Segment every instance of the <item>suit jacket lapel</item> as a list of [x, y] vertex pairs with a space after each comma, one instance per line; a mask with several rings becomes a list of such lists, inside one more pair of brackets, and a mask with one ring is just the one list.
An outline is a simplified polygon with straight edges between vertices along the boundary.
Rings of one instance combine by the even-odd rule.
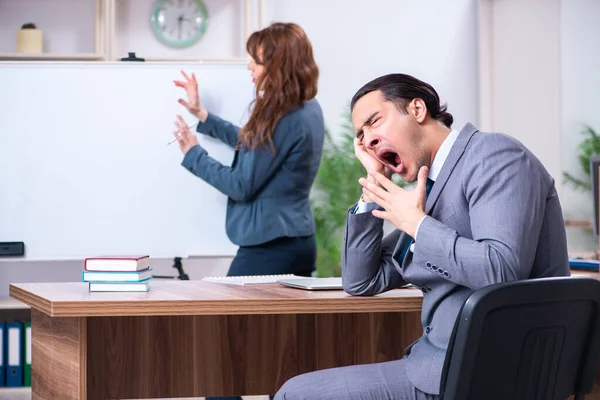
[[460, 132], [449, 153], [448, 157], [444, 163], [440, 172], [433, 186], [426, 203], [425, 213], [429, 215], [441, 193], [449, 177], [463, 154], [465, 149], [474, 133], [478, 131], [474, 126], [469, 123], [467, 123]]
[[[436, 180], [427, 199], [425, 210], [426, 214], [430, 214], [445, 185], [474, 133], [478, 131], [473, 125], [468, 123], [463, 128], [460, 132]], [[398, 259], [407, 241], [411, 241], [414, 239], [404, 232], [401, 232], [392, 255], [403, 269], [412, 261], [412, 253], [409, 248], [403, 259]]]

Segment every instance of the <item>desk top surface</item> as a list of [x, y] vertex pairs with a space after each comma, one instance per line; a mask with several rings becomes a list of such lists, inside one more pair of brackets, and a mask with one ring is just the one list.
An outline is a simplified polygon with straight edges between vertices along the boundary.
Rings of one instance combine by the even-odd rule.
[[87, 283], [80, 282], [58, 283], [27, 283], [11, 284], [9, 290], [10, 296], [52, 317], [99, 316], [197, 315], [272, 314], [390, 312], [405, 312], [420, 311], [422, 304], [422, 292], [417, 289], [403, 289], [393, 290], [374, 297], [351, 297], [341, 290], [311, 291], [284, 287], [278, 284], [236, 285], [199, 281], [180, 281], [152, 280], [150, 291], [141, 293], [105, 292], [89, 292]]
[[[149, 292], [141, 293], [106, 292], [89, 292], [87, 283], [79, 282], [57, 283], [27, 283], [11, 284], [9, 288], [10, 296], [44, 313], [54, 317], [181, 315], [214, 315], [334, 313], [407, 312], [421, 311], [422, 301], [422, 292], [417, 289], [403, 289], [393, 290], [376, 296], [364, 297], [349, 296], [341, 290], [311, 291], [285, 287], [277, 284], [236, 285], [199, 281], [182, 281], [152, 280]], [[598, 272], [571, 270], [572, 276], [600, 278]]]

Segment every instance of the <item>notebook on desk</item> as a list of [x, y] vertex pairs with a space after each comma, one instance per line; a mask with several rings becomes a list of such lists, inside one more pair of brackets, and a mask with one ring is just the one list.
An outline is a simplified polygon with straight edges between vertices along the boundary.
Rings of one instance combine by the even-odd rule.
[[283, 278], [278, 280], [277, 283], [290, 287], [291, 287], [309, 290], [339, 290], [343, 289], [342, 284], [342, 277], [318, 278], [296, 277], [294, 278]]

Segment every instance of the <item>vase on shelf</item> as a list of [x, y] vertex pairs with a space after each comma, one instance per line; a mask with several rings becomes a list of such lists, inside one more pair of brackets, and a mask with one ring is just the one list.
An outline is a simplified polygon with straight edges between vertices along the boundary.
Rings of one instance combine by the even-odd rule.
[[28, 23], [23, 25], [21, 29], [17, 33], [17, 53], [39, 54], [43, 53], [43, 35], [42, 30], [38, 29], [33, 23]]

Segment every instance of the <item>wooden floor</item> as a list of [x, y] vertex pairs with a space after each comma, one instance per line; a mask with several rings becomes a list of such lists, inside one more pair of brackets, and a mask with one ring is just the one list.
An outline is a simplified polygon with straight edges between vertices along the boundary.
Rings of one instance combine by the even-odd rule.
[[[0, 400], [31, 400], [31, 390], [23, 388], [14, 388], [16, 389], [8, 388], [0, 388]], [[267, 396], [245, 396], [241, 398], [244, 400], [267, 400], [270, 398]], [[176, 400], [204, 400], [203, 396], [198, 398], [179, 398]], [[161, 400], [161, 399], [150, 399], [153, 400]]]

